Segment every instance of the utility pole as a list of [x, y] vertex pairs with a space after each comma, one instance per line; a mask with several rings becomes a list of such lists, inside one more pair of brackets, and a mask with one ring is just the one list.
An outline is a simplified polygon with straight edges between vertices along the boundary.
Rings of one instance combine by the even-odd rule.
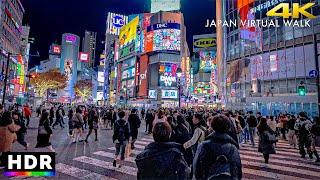
[[8, 77], [9, 65], [10, 61], [11, 53], [9, 52], [7, 57], [6, 68], [4, 80], [4, 84], [3, 93], [2, 105], [4, 106], [6, 94], [7, 84]]

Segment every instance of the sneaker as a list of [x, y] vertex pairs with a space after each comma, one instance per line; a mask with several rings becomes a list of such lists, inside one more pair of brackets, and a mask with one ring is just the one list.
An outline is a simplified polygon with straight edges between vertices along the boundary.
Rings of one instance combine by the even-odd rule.
[[116, 167], [116, 160], [113, 160], [113, 167]]

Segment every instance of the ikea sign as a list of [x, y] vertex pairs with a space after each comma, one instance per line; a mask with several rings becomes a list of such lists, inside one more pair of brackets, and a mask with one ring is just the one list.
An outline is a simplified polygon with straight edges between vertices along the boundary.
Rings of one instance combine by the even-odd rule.
[[215, 47], [216, 45], [216, 38], [211, 37], [213, 38], [202, 38], [194, 39], [193, 42], [193, 47], [196, 48], [206, 48]]

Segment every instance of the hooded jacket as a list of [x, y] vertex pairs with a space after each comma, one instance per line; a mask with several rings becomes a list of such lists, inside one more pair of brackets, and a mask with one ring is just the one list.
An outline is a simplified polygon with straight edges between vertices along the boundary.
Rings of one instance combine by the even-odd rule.
[[137, 156], [135, 160], [138, 168], [137, 179], [173, 179], [182, 180], [187, 179], [191, 171], [184, 157], [185, 152], [182, 145], [172, 142], [164, 142], [162, 143], [154, 142], [145, 147], [144, 151]]
[[116, 121], [114, 125], [114, 129], [113, 140], [114, 143], [117, 139], [119, 142], [119, 132], [120, 128], [124, 128], [125, 130], [125, 131], [124, 135], [126, 140], [128, 141], [130, 137], [129, 125], [128, 124], [125, 120], [121, 119], [120, 119]]
[[[194, 172], [196, 179], [208, 179], [210, 176], [210, 170], [219, 155], [225, 155], [230, 162], [231, 168], [231, 174], [234, 179], [242, 179], [241, 161], [239, 152], [237, 148], [237, 143], [228, 134], [224, 133], [214, 132], [207, 137], [207, 140], [202, 143], [198, 148], [193, 162]], [[226, 144], [230, 144], [230, 146], [222, 146]]]

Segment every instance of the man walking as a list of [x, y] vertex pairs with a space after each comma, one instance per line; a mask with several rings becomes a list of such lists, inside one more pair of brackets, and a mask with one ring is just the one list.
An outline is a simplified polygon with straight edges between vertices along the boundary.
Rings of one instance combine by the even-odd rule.
[[130, 128], [130, 135], [132, 139], [131, 144], [131, 149], [132, 149], [136, 148], [134, 146], [134, 142], [136, 141], [138, 134], [138, 129], [140, 126], [141, 122], [138, 115], [137, 114], [137, 110], [132, 108], [131, 113], [128, 118], [128, 120]]

